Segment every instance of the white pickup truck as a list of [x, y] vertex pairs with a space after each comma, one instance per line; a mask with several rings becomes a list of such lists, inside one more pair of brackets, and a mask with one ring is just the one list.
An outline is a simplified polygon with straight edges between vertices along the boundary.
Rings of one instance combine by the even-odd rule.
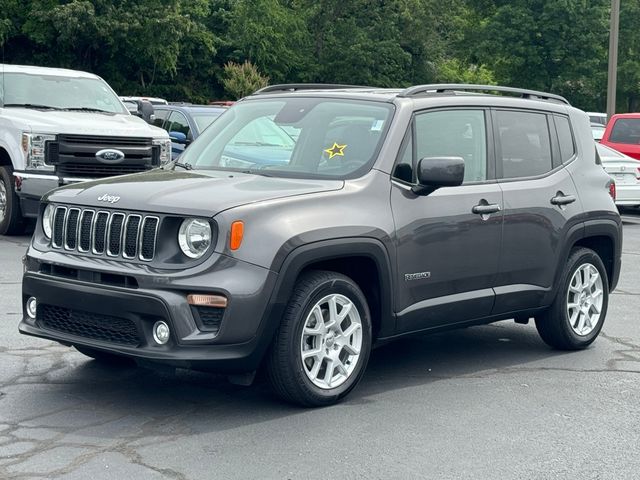
[[139, 172], [158, 167], [171, 159], [171, 143], [166, 131], [148, 124], [140, 118], [131, 115], [108, 84], [98, 76], [88, 73], [70, 70], [0, 64], [0, 234], [16, 234], [22, 231], [25, 218], [38, 216], [40, 197], [50, 190], [62, 185], [112, 176]]

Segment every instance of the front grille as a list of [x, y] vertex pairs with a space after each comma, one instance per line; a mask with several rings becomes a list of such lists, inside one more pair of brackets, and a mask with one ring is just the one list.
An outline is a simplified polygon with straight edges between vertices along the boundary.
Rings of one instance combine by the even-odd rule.
[[[159, 147], [153, 144], [152, 138], [99, 136], [91, 135], [69, 135], [63, 134], [58, 136], [56, 142], [46, 142], [45, 153], [48, 164], [56, 166], [56, 173], [62, 177], [85, 178], [103, 178], [118, 175], [132, 174], [145, 171], [160, 165]], [[116, 163], [105, 163], [100, 159], [96, 157], [97, 152], [106, 148], [116, 149], [125, 156], [122, 160]]]
[[128, 319], [93, 313], [44, 304], [38, 305], [37, 314], [37, 319], [41, 327], [69, 334], [92, 339], [132, 346], [138, 346], [141, 342], [138, 330], [134, 322]]
[[127, 259], [139, 259], [145, 261], [152, 261], [155, 255], [159, 222], [159, 218], [154, 216], [145, 216], [138, 214], [129, 214], [122, 212], [96, 211], [89, 209], [70, 208], [59, 206], [55, 209], [53, 226], [52, 243], [53, 248], [63, 248], [70, 251], [89, 252], [95, 255], [106, 255], [110, 257], [121, 257]]

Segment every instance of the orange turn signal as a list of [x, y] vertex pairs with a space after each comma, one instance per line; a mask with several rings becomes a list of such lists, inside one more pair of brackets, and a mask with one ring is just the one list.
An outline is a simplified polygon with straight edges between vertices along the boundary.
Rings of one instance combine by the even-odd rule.
[[187, 296], [187, 300], [190, 305], [198, 306], [202, 306], [223, 308], [227, 308], [227, 298], [221, 295], [199, 294], [190, 294]]
[[240, 248], [242, 242], [244, 231], [244, 223], [241, 221], [234, 221], [231, 227], [230, 246], [231, 250], [236, 250]]

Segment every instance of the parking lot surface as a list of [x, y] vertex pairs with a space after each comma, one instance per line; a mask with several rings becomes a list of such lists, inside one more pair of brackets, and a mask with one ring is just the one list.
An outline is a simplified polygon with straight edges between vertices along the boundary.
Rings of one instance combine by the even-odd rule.
[[21, 258], [27, 246], [28, 237], [0, 237], [0, 478], [137, 479], [273, 478], [278, 479], [406, 479], [410, 478], [479, 479], [638, 479], [640, 459], [640, 216], [625, 216], [623, 266], [619, 287], [612, 296], [602, 335], [588, 350], [569, 353], [550, 350], [539, 338], [532, 323], [525, 326], [507, 321], [485, 326], [402, 340], [375, 350], [362, 383], [343, 403], [329, 408], [310, 410], [285, 405], [273, 397], [262, 381], [250, 388], [229, 385], [224, 377], [189, 371], [155, 371], [131, 367], [102, 366], [72, 349], [51, 342], [19, 335]]

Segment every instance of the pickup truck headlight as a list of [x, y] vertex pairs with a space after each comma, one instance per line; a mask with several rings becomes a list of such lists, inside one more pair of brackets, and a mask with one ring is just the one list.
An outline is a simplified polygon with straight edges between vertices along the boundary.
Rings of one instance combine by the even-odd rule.
[[54, 171], [54, 166], [46, 165], [46, 143], [50, 141], [56, 141], [56, 136], [54, 135], [41, 133], [22, 133], [22, 148], [25, 160], [26, 169], [31, 170], [39, 170]]
[[183, 221], [179, 229], [178, 240], [179, 245], [182, 251], [187, 257], [195, 259], [202, 257], [210, 247], [212, 242], [212, 232], [210, 223], [206, 220], [193, 218], [189, 218]]
[[153, 140], [153, 145], [160, 147], [160, 165], [165, 164], [171, 160], [171, 140], [168, 138], [159, 138]]

